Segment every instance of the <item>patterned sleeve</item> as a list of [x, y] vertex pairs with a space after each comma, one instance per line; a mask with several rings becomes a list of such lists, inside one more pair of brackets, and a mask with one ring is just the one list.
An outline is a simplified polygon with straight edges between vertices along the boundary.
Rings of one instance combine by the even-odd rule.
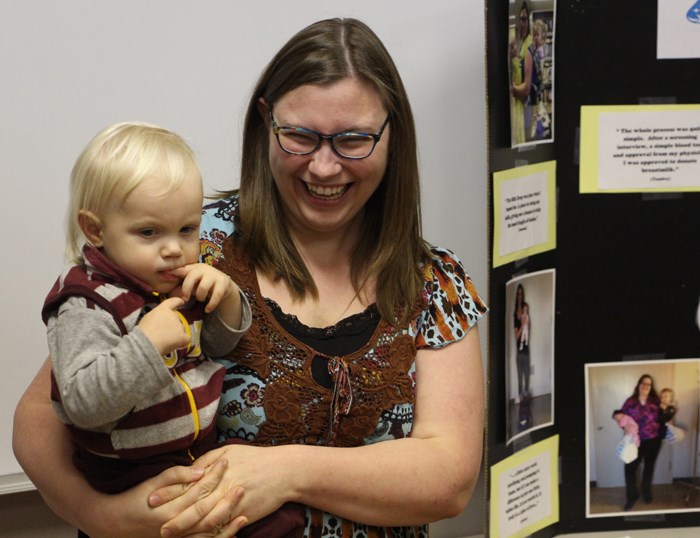
[[424, 297], [426, 304], [418, 318], [416, 341], [417, 348], [441, 348], [448, 344], [462, 339], [467, 333], [488, 310], [459, 259], [450, 250], [432, 247], [433, 260], [424, 266], [423, 271], [425, 279]]
[[200, 261], [212, 265], [216, 265], [223, 256], [223, 244], [226, 238], [233, 234], [234, 230], [234, 218], [237, 211], [237, 196], [224, 198], [211, 203], [204, 206], [200, 228]]

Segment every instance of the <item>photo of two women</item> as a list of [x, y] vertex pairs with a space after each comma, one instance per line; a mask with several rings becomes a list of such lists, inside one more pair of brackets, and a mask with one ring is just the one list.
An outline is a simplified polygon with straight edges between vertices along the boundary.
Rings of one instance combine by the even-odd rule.
[[554, 36], [555, 0], [520, 0], [509, 4], [508, 64], [510, 85], [511, 147], [516, 147], [554, 141]]

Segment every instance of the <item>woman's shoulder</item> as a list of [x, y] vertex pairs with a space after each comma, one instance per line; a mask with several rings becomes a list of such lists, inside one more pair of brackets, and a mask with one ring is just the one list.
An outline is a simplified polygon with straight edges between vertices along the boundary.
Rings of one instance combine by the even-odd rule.
[[454, 271], [461, 272], [466, 274], [463, 264], [456, 254], [451, 250], [444, 247], [433, 245], [428, 245], [428, 249], [430, 253], [430, 257], [428, 261], [425, 265], [428, 267], [432, 266], [440, 268], [450, 272]]
[[202, 211], [203, 218], [217, 219], [223, 222], [232, 222], [237, 217], [238, 211], [238, 205], [239, 199], [238, 192], [235, 191], [227, 195], [215, 198], [211, 202], [204, 204]]
[[422, 272], [424, 279], [424, 306], [419, 319], [420, 330], [426, 342], [418, 342], [419, 347], [425, 345], [436, 347], [461, 339], [489, 309], [478, 293], [469, 275], [455, 253], [448, 249], [430, 245], [430, 257], [422, 267]]
[[222, 256], [223, 244], [226, 238], [234, 233], [238, 216], [238, 194], [235, 192], [230, 195], [210, 202], [203, 207], [200, 228], [201, 261], [208, 263], [213, 263], [219, 260]]
[[460, 296], [470, 297], [474, 302], [475, 306], [483, 313], [487, 312], [487, 307], [479, 295], [470, 277], [461, 261], [454, 252], [446, 248], [435, 246], [429, 246], [431, 257], [423, 266], [423, 271], [426, 287], [434, 291], [457, 291]]

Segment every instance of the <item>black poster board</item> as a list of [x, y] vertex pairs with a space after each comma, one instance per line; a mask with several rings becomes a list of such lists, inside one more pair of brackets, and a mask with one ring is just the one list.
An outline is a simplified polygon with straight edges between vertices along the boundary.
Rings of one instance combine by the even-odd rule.
[[[560, 435], [560, 523], [537, 532], [534, 536], [547, 537], [562, 533], [700, 525], [700, 512], [591, 518], [586, 516], [586, 458], [585, 369], [587, 364], [623, 361], [633, 357], [671, 359], [700, 357], [700, 332], [694, 322], [700, 289], [700, 192], [671, 193], [579, 194], [579, 126], [581, 105], [630, 105], [663, 103], [696, 104], [700, 102], [700, 59], [656, 60], [657, 2], [624, 0], [557, 0], [556, 5], [556, 42], [554, 62], [556, 106], [553, 143], [512, 150], [510, 130], [508, 54], [508, 1], [486, 2], [489, 182], [494, 173], [523, 165], [553, 160], [557, 161], [557, 249], [490, 269], [490, 313], [488, 353], [488, 410], [486, 443], [487, 499], [489, 495], [488, 469], [524, 447], [556, 434]], [[506, 316], [505, 284], [516, 276], [548, 269], [556, 269], [554, 404], [554, 425], [534, 431], [516, 442], [506, 444]], [[493, 210], [490, 214], [490, 237], [493, 242]], [[493, 192], [490, 188], [489, 203], [493, 209]]]

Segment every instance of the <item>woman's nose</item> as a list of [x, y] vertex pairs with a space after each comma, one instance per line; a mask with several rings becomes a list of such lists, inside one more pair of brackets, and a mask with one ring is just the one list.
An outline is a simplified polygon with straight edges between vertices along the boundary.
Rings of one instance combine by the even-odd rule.
[[340, 161], [341, 157], [336, 154], [333, 148], [330, 140], [323, 140], [320, 146], [315, 152], [311, 154], [311, 159], [309, 163], [309, 171], [316, 176], [320, 178], [336, 176], [341, 171], [342, 165]]

